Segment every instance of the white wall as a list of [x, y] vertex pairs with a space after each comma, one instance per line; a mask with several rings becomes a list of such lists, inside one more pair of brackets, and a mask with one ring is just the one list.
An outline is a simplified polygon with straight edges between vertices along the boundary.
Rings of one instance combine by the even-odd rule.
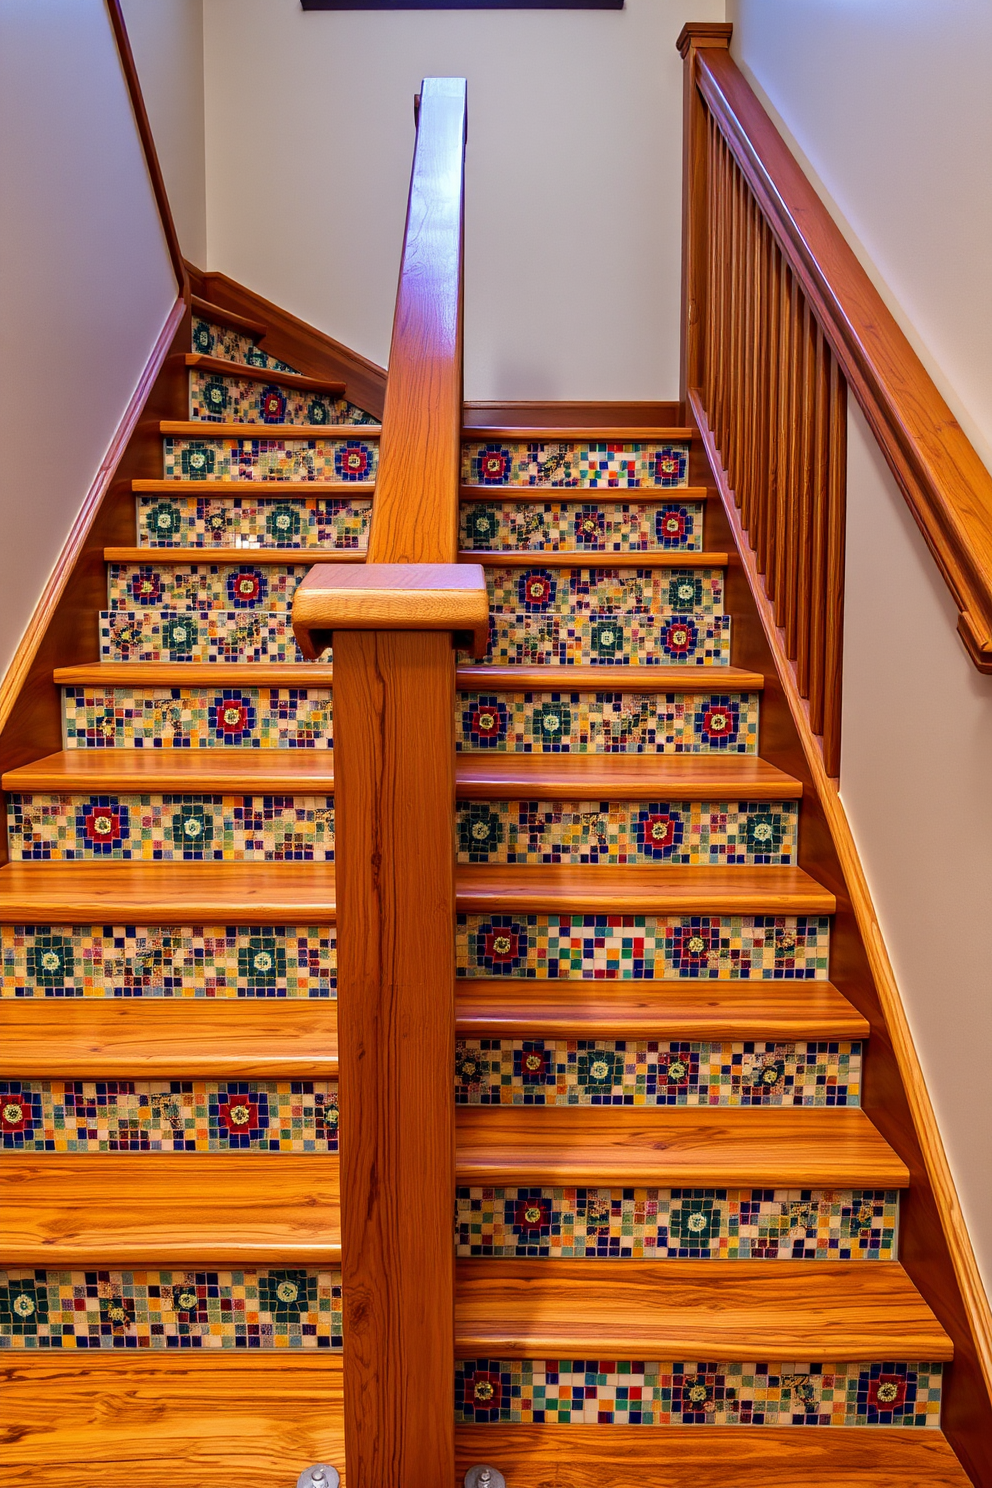
[[2, 541], [0, 548], [0, 670], [6, 668], [178, 293], [103, 0], [3, 0], [0, 10], [0, 345], [0, 418]]
[[203, 49], [203, 0], [122, 0], [122, 8], [183, 254], [198, 267], [206, 260], [206, 216]]
[[204, 0], [209, 266], [234, 276], [382, 364], [387, 356], [413, 140], [412, 97], [424, 75], [464, 75], [469, 83], [467, 223], [466, 395], [471, 398], [677, 398], [680, 268], [681, 62], [673, 44], [685, 19], [723, 19], [724, 0], [628, 0], [624, 11], [306, 13], [296, 0]]

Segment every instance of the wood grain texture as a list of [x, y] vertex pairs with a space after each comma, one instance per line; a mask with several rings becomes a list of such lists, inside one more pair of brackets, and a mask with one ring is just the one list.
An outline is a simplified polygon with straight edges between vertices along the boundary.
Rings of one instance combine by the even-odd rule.
[[[575, 567], [600, 569], [629, 568], [687, 568], [687, 556], [686, 552], [652, 551], [598, 552], [587, 550], [513, 550], [489, 551], [472, 549], [460, 552], [459, 561], [465, 563], [478, 563], [486, 567]], [[728, 561], [728, 554], [719, 552], [694, 552], [688, 557], [692, 567], [724, 568]]]
[[0, 1076], [39, 1079], [133, 1080], [138, 1079], [335, 1079], [338, 1073], [335, 1002], [298, 999], [183, 999], [145, 997], [123, 1000], [96, 998], [73, 1000], [32, 998], [0, 999]]
[[6, 1426], [0, 1429], [0, 1468], [6, 1488], [31, 1488], [69, 1474], [88, 1488], [163, 1488], [204, 1488], [204, 1484], [250, 1483], [257, 1488], [291, 1488], [303, 1467], [323, 1460], [344, 1470], [341, 1358], [313, 1351], [239, 1353], [226, 1349], [142, 1354], [117, 1352], [5, 1354], [1, 1367]]
[[193, 293], [190, 302], [191, 310], [194, 315], [211, 323], [223, 325], [242, 332], [258, 343], [262, 341], [267, 333], [267, 326], [261, 322], [225, 309]]
[[[578, 437], [585, 441], [607, 441], [616, 443], [654, 441], [690, 442], [694, 432], [691, 427], [681, 426], [658, 427], [654, 426], [586, 426], [580, 429], [571, 426], [545, 427], [489, 425], [463, 428], [463, 438], [470, 440], [504, 440], [512, 442], [530, 442], [545, 440], [573, 440]], [[671, 500], [672, 490], [660, 491], [655, 488], [655, 499]], [[573, 488], [572, 499], [577, 495]], [[583, 499], [580, 491], [577, 499]]]
[[338, 1162], [333, 1154], [217, 1153], [119, 1153], [102, 1155], [6, 1154], [0, 1174], [0, 1236], [7, 1265], [54, 1267], [320, 1265], [337, 1264], [340, 1256]]
[[459, 665], [457, 672], [458, 689], [478, 691], [597, 692], [605, 691], [650, 694], [664, 692], [687, 693], [725, 693], [760, 691], [764, 686], [764, 674], [737, 667], [713, 666], [657, 666], [565, 666], [488, 665], [478, 666]]
[[198, 353], [186, 353], [185, 364], [188, 368], [227, 377], [234, 375], [240, 380], [273, 383], [302, 391], [322, 392], [338, 397], [344, 394], [346, 386], [343, 382], [284, 372], [240, 362], [234, 363], [227, 359], [208, 356]]
[[92, 662], [88, 664], [56, 667], [52, 675], [57, 685], [83, 686], [87, 685], [132, 687], [226, 685], [287, 687], [304, 685], [316, 688], [326, 688], [332, 685], [333, 672], [331, 664], [275, 663]]
[[908, 1169], [860, 1110], [816, 1108], [727, 1108], [503, 1107], [461, 1107], [457, 1117], [458, 1181], [465, 1184], [576, 1185], [688, 1187], [907, 1187]]
[[467, 124], [465, 79], [427, 78], [421, 86], [419, 118], [392, 335], [377, 484], [369, 537], [370, 563], [452, 563], [457, 553], [458, 487], [461, 460], [462, 376], [462, 302], [465, 140]]
[[458, 912], [546, 912], [583, 913], [832, 914], [837, 906], [834, 894], [799, 867], [766, 867], [578, 866], [459, 865], [456, 879]]
[[[264, 438], [274, 440], [308, 440], [341, 437], [337, 430], [345, 426], [294, 424], [258, 424], [210, 422], [200, 420], [166, 419], [159, 423], [159, 433], [164, 437], [248, 439], [260, 437], [259, 430], [264, 428]], [[378, 440], [381, 434], [380, 425], [361, 425], [361, 439], [366, 440]], [[346, 433], [350, 437], [355, 426], [346, 426]], [[314, 482], [311, 488], [321, 486], [320, 482]]]
[[3, 789], [22, 792], [135, 791], [251, 792], [320, 795], [333, 792], [333, 750], [236, 749], [116, 749], [103, 750], [79, 749], [61, 751], [4, 773], [2, 780]]
[[292, 618], [294, 633], [303, 655], [315, 660], [328, 645], [335, 630], [387, 631], [392, 630], [470, 632], [475, 655], [484, 655], [489, 639], [489, 602], [484, 573], [479, 564], [431, 563], [367, 563], [359, 567], [344, 567], [334, 562], [315, 564], [296, 588], [293, 599]]
[[[580, 504], [595, 496], [595, 488], [583, 497], [582, 488], [518, 486], [503, 486], [464, 484], [460, 488], [460, 501], [465, 502], [518, 502], [523, 503], [567, 501]], [[676, 500], [680, 503], [705, 504], [709, 497], [708, 489], [696, 485], [671, 489], [646, 486], [623, 488], [621, 500], [625, 505], [654, 504]]]
[[[131, 483], [134, 493], [184, 495], [225, 495], [232, 498], [244, 494], [246, 484], [224, 480], [188, 481], [156, 477], [135, 480]], [[375, 482], [291, 481], [279, 481], [278, 495], [289, 495], [367, 497], [373, 494]], [[152, 550], [157, 553], [168, 551], [165, 547]], [[266, 495], [266, 491], [260, 490], [257, 494]]]
[[951, 1341], [901, 1266], [894, 1262], [689, 1261], [540, 1260], [534, 1261], [462, 1261], [458, 1263], [455, 1312], [456, 1352], [461, 1357], [771, 1360], [817, 1359], [848, 1362], [888, 1359], [950, 1360], [954, 1355]]
[[0, 923], [18, 922], [180, 924], [333, 923], [336, 915], [334, 865], [268, 863], [172, 864], [16, 862], [0, 868]]
[[695, 53], [694, 69], [697, 86], [820, 324], [959, 609], [959, 634], [979, 670], [992, 671], [992, 479], [897, 323], [729, 54], [716, 48]]
[[758, 757], [741, 755], [501, 754], [481, 751], [459, 753], [456, 763], [457, 790], [460, 799], [514, 799], [522, 796], [545, 800], [630, 800], [652, 798], [691, 800], [773, 800], [800, 799], [803, 783]]
[[803, 984], [798, 996], [795, 985], [757, 981], [725, 984], [712, 980], [586, 980], [553, 978], [497, 979], [461, 979], [456, 986], [456, 1029], [460, 1037], [671, 1039], [785, 1040], [867, 1038], [869, 1021], [834, 986], [822, 980]]
[[[316, 555], [313, 549], [268, 548], [247, 546], [240, 547], [151, 548], [147, 546], [109, 547], [103, 551], [106, 562], [154, 564], [159, 567], [174, 564], [216, 564], [287, 565], [312, 561]], [[366, 554], [360, 549], [349, 552], [334, 552], [334, 564], [365, 564]], [[231, 483], [227, 483], [228, 495]]]
[[397, 1481], [423, 1488], [451, 1481], [453, 1472], [452, 1349], [454, 1151], [453, 864], [454, 669], [449, 635], [343, 631], [335, 642], [336, 853], [343, 897], [338, 939], [338, 996], [343, 1214], [343, 1278], [347, 1358], [345, 1401], [347, 1449], [356, 1479], [369, 1488], [392, 1488]]
[[474, 437], [475, 427], [507, 426], [543, 429], [565, 427], [581, 430], [590, 427], [665, 427], [682, 423], [682, 411], [679, 402], [641, 401], [500, 401], [466, 400], [463, 406], [463, 424], [467, 437]]
[[742, 1481], [758, 1481], [766, 1488], [922, 1488], [968, 1488], [968, 1481], [942, 1432], [937, 1430], [795, 1427], [667, 1427], [655, 1431], [641, 1426], [528, 1424], [466, 1426], [456, 1427], [456, 1468], [459, 1476], [479, 1462], [496, 1463], [514, 1488], [664, 1488], [741, 1488]]

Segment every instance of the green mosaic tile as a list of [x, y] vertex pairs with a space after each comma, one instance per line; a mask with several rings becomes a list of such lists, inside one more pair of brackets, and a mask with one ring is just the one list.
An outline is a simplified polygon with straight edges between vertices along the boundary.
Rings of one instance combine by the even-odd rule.
[[163, 478], [191, 480], [224, 479], [234, 481], [369, 481], [375, 478], [378, 456], [378, 439], [370, 435], [331, 435], [302, 439], [257, 436], [240, 438], [211, 437], [205, 429], [203, 437], [165, 437]]
[[251, 379], [191, 369], [189, 379], [189, 419], [194, 420], [246, 423], [290, 423], [312, 425], [371, 424], [380, 422], [343, 397], [336, 398], [312, 392], [300, 391], [280, 385], [277, 380], [267, 384]]
[[670, 489], [687, 485], [689, 445], [652, 441], [548, 441], [538, 442], [478, 441], [466, 439], [462, 447], [462, 481], [468, 484], [562, 487], [616, 488], [650, 486]]
[[343, 1337], [340, 1271], [293, 1268], [249, 1270], [215, 1270], [69, 1271], [16, 1269], [0, 1273], [0, 1348], [15, 1351], [174, 1350], [340, 1349]]
[[66, 749], [98, 748], [191, 749], [210, 747], [230, 747], [328, 750], [332, 745], [332, 699], [330, 690], [295, 688], [110, 688], [87, 686], [63, 688], [64, 740]]
[[139, 496], [136, 501], [137, 542], [141, 547], [223, 547], [333, 548], [355, 551], [366, 547], [371, 513], [371, 497], [271, 496], [241, 495], [224, 493], [207, 496]]
[[490, 694], [483, 692], [461, 693], [456, 710], [456, 749], [461, 750], [491, 749], [525, 753], [629, 753], [634, 754], [757, 753], [760, 697], [756, 694], [706, 694], [549, 691]]
[[663, 502], [579, 501], [562, 498], [535, 501], [503, 500], [497, 487], [486, 501], [462, 501], [460, 513], [461, 546], [468, 549], [555, 551], [582, 548], [607, 552], [645, 551], [655, 549], [701, 551], [703, 540], [703, 505], [699, 503]]
[[156, 561], [140, 564], [108, 563], [108, 609], [112, 612], [139, 610], [249, 611], [256, 614], [287, 613], [291, 607], [296, 588], [309, 570], [310, 564], [253, 564], [250, 559], [238, 564], [170, 564], [166, 555]]
[[[304, 659], [295, 641], [289, 612], [269, 613], [246, 610], [177, 610], [158, 609], [102, 612], [100, 616], [101, 660], [300, 663]], [[330, 660], [329, 651], [321, 660]]]
[[199, 317], [194, 317], [192, 326], [191, 349], [196, 353], [277, 371], [298, 373], [298, 369], [292, 367], [267, 353], [248, 336], [239, 333], [230, 327], [213, 324]]

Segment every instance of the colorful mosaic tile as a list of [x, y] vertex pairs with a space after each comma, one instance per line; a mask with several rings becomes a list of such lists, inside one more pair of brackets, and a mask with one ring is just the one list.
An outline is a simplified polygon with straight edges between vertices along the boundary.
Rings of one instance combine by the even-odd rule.
[[330, 749], [332, 745], [332, 703], [330, 690], [295, 688], [137, 688], [66, 687], [64, 693], [64, 742], [67, 749], [97, 748], [190, 749], [219, 746], [255, 748]]
[[299, 663], [304, 660], [294, 638], [289, 612], [272, 613], [253, 610], [158, 610], [100, 612], [101, 660]]
[[932, 1427], [939, 1426], [942, 1373], [940, 1364], [893, 1361], [872, 1364], [671, 1362], [596, 1360], [514, 1360], [472, 1359], [456, 1365], [456, 1422], [666, 1425], [871, 1426]]
[[201, 497], [138, 496], [136, 517], [138, 545], [152, 547], [209, 547], [213, 545], [229, 547], [330, 548], [357, 550], [366, 547], [371, 511], [371, 497], [299, 497], [267, 498], [225, 494]]
[[253, 563], [249, 560], [238, 564], [172, 564], [165, 555], [157, 561], [139, 564], [108, 563], [108, 607], [111, 612], [126, 612], [135, 609], [251, 611], [259, 613], [287, 612], [290, 608], [296, 588], [309, 569], [310, 563], [289, 564]]
[[176, 1152], [249, 1150], [261, 1152], [335, 1152], [338, 1144], [337, 1084], [308, 1081], [177, 1081], [137, 1082], [113, 1081], [6, 1081], [0, 1081], [0, 1144], [6, 1150], [61, 1153]]
[[611, 914], [517, 915], [474, 914], [457, 916], [456, 963], [458, 976], [578, 977], [596, 979], [628, 979], [674, 977], [729, 980], [807, 980], [828, 977], [829, 918], [818, 916], [660, 916]]
[[52, 1271], [19, 1269], [0, 1273], [0, 1350], [181, 1350], [340, 1349], [343, 1337], [340, 1271], [284, 1268], [257, 1270]]
[[164, 475], [166, 479], [253, 481], [369, 481], [375, 478], [378, 455], [378, 440], [370, 436], [332, 436], [297, 439], [253, 437], [235, 438], [211, 438], [205, 433], [202, 438], [164, 438]]
[[456, 825], [458, 860], [465, 863], [575, 863], [642, 864], [655, 861], [687, 865], [782, 865], [794, 862], [798, 824], [798, 802], [719, 802], [539, 801], [458, 802]]
[[854, 1107], [860, 1104], [861, 1044], [845, 1041], [793, 1043], [737, 1042], [489, 1039], [458, 1043], [456, 1058], [456, 1103], [472, 1105], [548, 1105], [785, 1107]]
[[703, 507], [701, 503], [589, 502], [581, 503], [558, 500], [535, 502], [501, 501], [499, 490], [494, 490], [491, 502], [463, 501], [460, 514], [461, 546], [467, 549], [556, 551], [584, 548], [606, 552], [645, 551], [655, 549], [698, 551], [703, 547]]
[[7, 817], [11, 860], [19, 861], [71, 861], [97, 858], [151, 862], [178, 861], [332, 861], [334, 856], [334, 802], [327, 797], [269, 795], [251, 796], [189, 794], [87, 795], [8, 794]]
[[296, 373], [298, 370], [266, 353], [249, 336], [237, 333], [232, 327], [216, 325], [199, 318], [194, 318], [192, 327], [191, 350], [196, 353], [277, 371]]
[[757, 752], [759, 705], [758, 694], [602, 693], [556, 692], [486, 693], [461, 693], [456, 710], [456, 749], [461, 750], [493, 749], [526, 753], [729, 753], [752, 754]]
[[297, 390], [280, 385], [277, 381], [267, 384], [244, 378], [224, 376], [192, 369], [189, 380], [189, 420], [249, 423], [289, 423], [313, 425], [369, 424], [380, 422], [344, 398]]
[[560, 567], [551, 557], [532, 567], [488, 567], [486, 573], [491, 608], [502, 617], [557, 615], [563, 621], [602, 615], [623, 618], [657, 616], [663, 612], [697, 616], [723, 613], [724, 581], [723, 569], [700, 567], [658, 568]]
[[460, 1257], [772, 1260], [896, 1260], [898, 1191], [662, 1189], [463, 1187], [456, 1189], [456, 1246]]
[[631, 442], [570, 441], [516, 443], [466, 440], [462, 447], [462, 479], [464, 483], [492, 485], [611, 488], [651, 486], [674, 488], [687, 485], [689, 445], [654, 442]]
[[0, 930], [2, 957], [1, 997], [192, 998], [334, 998], [336, 984], [336, 934], [333, 926], [269, 925], [241, 926], [194, 925], [188, 926], [2, 924]]

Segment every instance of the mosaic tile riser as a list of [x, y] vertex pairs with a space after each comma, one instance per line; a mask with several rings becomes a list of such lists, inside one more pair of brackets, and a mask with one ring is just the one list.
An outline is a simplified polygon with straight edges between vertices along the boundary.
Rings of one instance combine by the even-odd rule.
[[491, 610], [499, 616], [515, 617], [519, 611], [531, 615], [557, 614], [565, 621], [601, 613], [630, 618], [636, 615], [657, 617], [661, 612], [715, 615], [722, 613], [724, 594], [723, 570], [710, 568], [661, 568], [557, 567], [549, 556], [539, 567], [487, 567], [486, 574]]
[[584, 1360], [507, 1361], [482, 1359], [459, 1362], [456, 1369], [456, 1418], [457, 1422], [664, 1425], [875, 1426], [934, 1427], [939, 1426], [942, 1373], [940, 1364], [896, 1361], [867, 1364], [828, 1364], [818, 1361], [781, 1363], [659, 1362]]
[[1, 997], [332, 998], [336, 992], [336, 935], [334, 927], [271, 926], [12, 925], [0, 925], [2, 964]]
[[164, 441], [164, 479], [252, 481], [370, 481], [375, 479], [378, 456], [378, 440], [329, 435], [305, 439], [251, 437], [237, 438], [209, 437], [205, 429], [204, 436], [196, 439], [168, 437]]
[[332, 861], [334, 854], [333, 802], [330, 798], [298, 796], [131, 795], [81, 796], [18, 795], [8, 795], [8, 837], [13, 861], [69, 861], [95, 858], [134, 861]]
[[475, 914], [457, 916], [456, 965], [458, 976], [570, 977], [620, 979], [675, 977], [733, 980], [803, 980], [828, 977], [829, 918], [817, 916], [740, 916], [554, 915], [516, 915]]
[[322, 547], [356, 550], [366, 547], [371, 511], [370, 497], [262, 497], [224, 494], [207, 497], [138, 497], [136, 511], [137, 545], [158, 549], [171, 547], [248, 546], [285, 549]]
[[456, 1242], [458, 1256], [497, 1258], [566, 1258], [770, 1260], [895, 1260], [899, 1194], [894, 1191], [738, 1190], [717, 1189], [501, 1188], [463, 1187], [456, 1190]]
[[780, 865], [794, 862], [798, 821], [798, 802], [620, 802], [608, 801], [527, 801], [457, 802], [456, 835], [460, 863], [568, 863], [641, 864], [658, 861], [679, 865]]
[[687, 485], [689, 445], [654, 442], [572, 441], [516, 443], [466, 440], [462, 447], [462, 483], [501, 486], [616, 488], [649, 486], [670, 489]]
[[191, 348], [193, 352], [271, 370], [296, 373], [298, 370], [268, 354], [248, 336], [238, 334], [233, 328], [216, 325], [201, 319], [195, 319], [192, 327]]
[[[300, 663], [304, 660], [294, 637], [288, 612], [262, 613], [246, 610], [163, 610], [102, 612], [100, 616], [100, 648], [102, 660], [137, 661], [164, 661]], [[330, 660], [329, 649], [321, 660]]]
[[331, 749], [332, 740], [332, 699], [330, 690], [294, 688], [67, 688], [63, 689], [64, 741], [66, 749], [146, 748], [155, 749], [226, 747], [301, 749]]
[[73, 1271], [15, 1270], [0, 1273], [0, 1350], [176, 1350], [339, 1349], [343, 1340], [340, 1272], [285, 1268], [242, 1271]]
[[172, 565], [164, 558], [156, 564], [108, 564], [108, 609], [112, 612], [139, 610], [251, 611], [262, 614], [287, 612], [291, 607], [296, 588], [308, 571], [309, 564], [283, 565], [245, 563], [236, 565], [204, 563]]
[[[725, 615], [697, 616], [670, 612], [625, 614], [615, 612], [540, 614], [490, 612], [490, 638], [484, 661], [498, 665], [611, 666], [730, 666], [730, 617]], [[461, 653], [461, 660], [470, 660], [468, 653]]]
[[492, 749], [525, 753], [757, 753], [759, 703], [757, 694], [711, 694], [588, 692], [465, 693], [459, 697], [456, 712], [456, 748], [460, 750]]
[[267, 384], [241, 377], [210, 373], [193, 369], [189, 379], [189, 419], [195, 421], [264, 424], [348, 425], [378, 423], [376, 419], [342, 397], [336, 399], [330, 396], [287, 388], [276, 381]]
[[558, 1041], [494, 1039], [459, 1043], [456, 1059], [456, 1103], [475, 1105], [565, 1105], [727, 1107], [780, 1106], [854, 1107], [860, 1104], [861, 1044], [844, 1040], [800, 1043], [742, 1042], [567, 1040]]
[[329, 1082], [163, 1081], [154, 1082], [94, 1081], [6, 1081], [0, 1081], [0, 1140], [5, 1150], [63, 1153], [176, 1152], [248, 1150], [260, 1152], [335, 1152], [337, 1148], [337, 1085]]
[[499, 490], [494, 488], [492, 502], [462, 502], [460, 517], [461, 544], [468, 549], [555, 551], [582, 548], [605, 552], [647, 551], [653, 549], [689, 552], [702, 549], [703, 527], [703, 507], [700, 503], [596, 502], [575, 503], [564, 500], [501, 502]]

